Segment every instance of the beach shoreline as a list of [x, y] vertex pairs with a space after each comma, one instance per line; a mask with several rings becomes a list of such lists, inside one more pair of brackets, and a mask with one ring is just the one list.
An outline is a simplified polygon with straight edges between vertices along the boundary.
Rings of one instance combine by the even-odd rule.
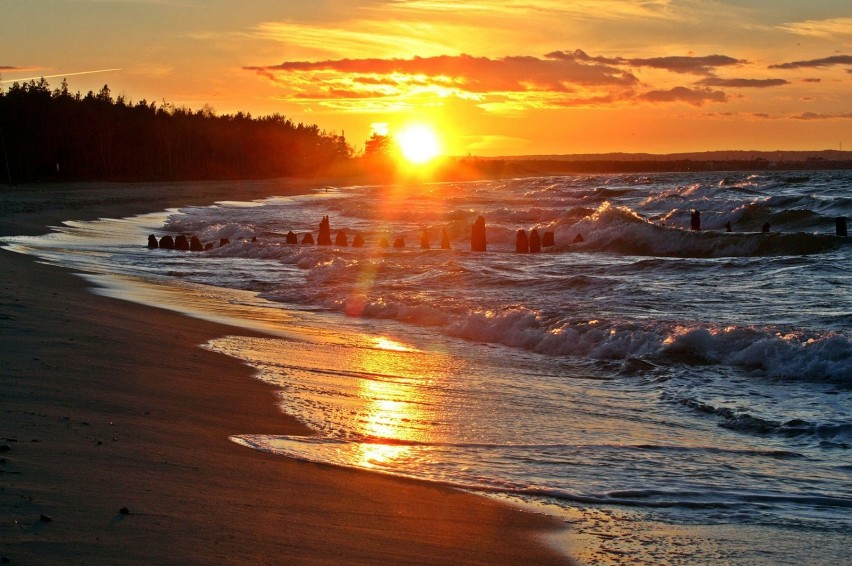
[[[308, 434], [307, 428], [277, 409], [274, 388], [253, 377], [250, 369], [238, 361], [198, 347], [215, 336], [246, 332], [155, 308], [95, 295], [84, 281], [67, 270], [42, 264], [27, 256], [1, 250], [2, 278], [0, 285], [0, 372], [1, 457], [0, 491], [8, 503], [0, 514], [0, 555], [13, 563], [220, 563], [570, 563], [567, 558], [545, 545], [542, 538], [563, 526], [555, 519], [522, 511], [489, 499], [416, 481], [296, 461], [249, 449], [228, 440], [234, 434]], [[65, 221], [123, 217], [183, 206], [296, 194], [334, 183], [326, 180], [159, 184], [41, 185], [0, 189], [0, 235], [35, 235]]]

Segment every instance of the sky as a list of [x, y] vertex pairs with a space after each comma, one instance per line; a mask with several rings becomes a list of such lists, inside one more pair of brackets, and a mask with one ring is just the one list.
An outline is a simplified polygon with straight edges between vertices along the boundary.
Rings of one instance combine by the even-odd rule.
[[852, 3], [848, 0], [502, 0], [240, 0], [0, 0], [0, 89], [15, 81], [44, 77], [56, 88], [65, 77], [72, 92], [98, 91], [107, 83], [114, 96], [199, 109], [207, 105], [220, 114], [247, 112], [255, 116], [278, 113], [344, 136], [359, 151], [373, 131], [394, 133], [415, 122], [434, 128], [447, 154], [484, 156], [624, 152], [666, 153], [720, 150], [793, 150], [852, 149]]

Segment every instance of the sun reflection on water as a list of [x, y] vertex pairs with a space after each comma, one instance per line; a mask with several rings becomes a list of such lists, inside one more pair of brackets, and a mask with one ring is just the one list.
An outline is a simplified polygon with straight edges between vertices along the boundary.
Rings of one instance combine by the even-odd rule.
[[417, 364], [424, 354], [400, 342], [387, 337], [373, 337], [373, 348], [360, 348], [352, 352], [355, 359], [351, 360], [353, 367], [368, 376], [360, 379], [357, 388], [359, 409], [356, 421], [352, 423], [352, 433], [363, 440], [357, 444], [355, 465], [366, 467], [387, 467], [409, 455], [414, 448], [413, 444], [428, 442], [431, 436], [425, 424], [434, 420], [435, 405], [425, 398], [423, 389], [411, 380], [419, 378], [431, 379], [426, 366]]
[[451, 376], [466, 373], [456, 356], [433, 346], [416, 346], [390, 336], [355, 331], [345, 339], [313, 342], [234, 336], [216, 339], [214, 349], [249, 362], [260, 370], [260, 378], [282, 387], [281, 408], [318, 433], [311, 437], [285, 436], [250, 441], [271, 446], [292, 456], [356, 467], [415, 474], [434, 463], [432, 451], [435, 445], [454, 442], [458, 435], [458, 408], [448, 389]]

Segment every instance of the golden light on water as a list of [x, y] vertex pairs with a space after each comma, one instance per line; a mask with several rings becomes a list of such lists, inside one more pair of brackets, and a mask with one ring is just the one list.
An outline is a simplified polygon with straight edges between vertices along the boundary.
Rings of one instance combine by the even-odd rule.
[[391, 463], [406, 457], [404, 456], [411, 451], [411, 446], [373, 443], [361, 443], [357, 445], [357, 458], [354, 464], [360, 467], [386, 467]]
[[363, 380], [358, 394], [366, 401], [363, 415], [357, 425], [364, 437], [376, 440], [359, 443], [357, 449], [358, 465], [368, 467], [383, 467], [394, 461], [401, 459], [413, 448], [406, 444], [395, 444], [394, 440], [409, 440], [410, 432], [406, 425], [420, 417], [415, 409], [416, 404], [406, 401], [391, 400], [387, 397], [397, 397], [401, 392], [393, 382]]
[[425, 398], [419, 385], [407, 383], [407, 375], [414, 371], [419, 373], [429, 370], [417, 364], [424, 354], [392, 338], [380, 336], [371, 338], [374, 348], [362, 348], [358, 350], [358, 357], [352, 361], [357, 370], [373, 376], [360, 379], [357, 390], [359, 405], [357, 421], [352, 423], [353, 431], [365, 440], [357, 445], [356, 465], [367, 467], [384, 467], [407, 456], [413, 449], [409, 442], [422, 442], [428, 440], [429, 433], [424, 431], [420, 423], [433, 420], [427, 413], [433, 405]]
[[407, 346], [402, 343], [386, 337], [377, 337], [373, 339], [376, 347], [382, 350], [387, 350], [405, 352], [410, 352], [415, 350]]

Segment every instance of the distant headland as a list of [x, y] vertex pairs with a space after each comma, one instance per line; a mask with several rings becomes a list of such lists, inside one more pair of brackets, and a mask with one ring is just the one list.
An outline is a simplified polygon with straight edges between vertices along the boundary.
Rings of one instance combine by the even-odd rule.
[[793, 170], [815, 170], [852, 169], [852, 151], [829, 150], [813, 151], [756, 151], [733, 150], [664, 154], [636, 153], [616, 153], [507, 156], [484, 158], [467, 157], [468, 164], [477, 169], [495, 174], [538, 174], [668, 172]]

